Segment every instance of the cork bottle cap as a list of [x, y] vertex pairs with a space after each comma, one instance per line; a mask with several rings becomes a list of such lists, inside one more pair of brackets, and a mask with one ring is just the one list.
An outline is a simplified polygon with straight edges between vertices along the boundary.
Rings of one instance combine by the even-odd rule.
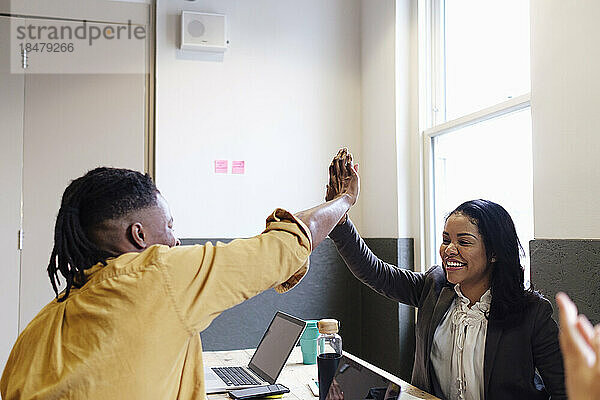
[[328, 334], [332, 334], [337, 333], [339, 328], [339, 324], [337, 320], [335, 319], [323, 319], [318, 321], [318, 329], [320, 333]]

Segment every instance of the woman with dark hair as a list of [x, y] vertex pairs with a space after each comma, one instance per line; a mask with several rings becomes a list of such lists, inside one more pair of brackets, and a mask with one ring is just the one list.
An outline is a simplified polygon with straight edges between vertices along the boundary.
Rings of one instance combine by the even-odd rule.
[[[376, 291], [391, 299], [419, 309], [416, 331], [416, 349], [412, 377], [412, 384], [443, 399], [566, 399], [563, 366], [558, 340], [558, 328], [552, 317], [552, 308], [549, 302], [536, 292], [524, 287], [524, 274], [519, 257], [521, 248], [512, 219], [502, 206], [487, 200], [471, 200], [460, 205], [446, 217], [440, 253], [443, 265], [431, 267], [426, 273], [417, 273], [395, 267], [382, 261], [368, 248], [347, 216], [343, 217], [330, 235], [343, 259], [356, 277]], [[337, 197], [339, 188], [357, 169], [350, 154], [343, 148], [335, 157], [330, 167], [330, 178], [326, 196], [327, 200]]]

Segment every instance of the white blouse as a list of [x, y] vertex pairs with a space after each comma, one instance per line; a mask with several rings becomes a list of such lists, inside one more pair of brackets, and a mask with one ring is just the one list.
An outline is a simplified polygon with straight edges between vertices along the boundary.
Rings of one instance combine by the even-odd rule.
[[475, 400], [484, 398], [484, 355], [488, 321], [487, 316], [489, 312], [491, 297], [491, 293], [489, 289], [483, 294], [479, 301], [469, 308], [470, 301], [462, 293], [458, 283], [454, 288], [458, 296], [454, 301], [435, 331], [431, 352], [431, 361], [445, 398], [449, 400]]

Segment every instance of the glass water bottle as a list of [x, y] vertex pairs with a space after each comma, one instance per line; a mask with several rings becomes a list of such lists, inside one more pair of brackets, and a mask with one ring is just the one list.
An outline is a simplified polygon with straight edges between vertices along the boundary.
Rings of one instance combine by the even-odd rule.
[[342, 355], [342, 338], [338, 335], [339, 325], [338, 321], [334, 319], [323, 319], [318, 322], [318, 329], [320, 334], [317, 340], [317, 359], [318, 369], [319, 391], [319, 400], [325, 400], [330, 386], [338, 366], [339, 361]]

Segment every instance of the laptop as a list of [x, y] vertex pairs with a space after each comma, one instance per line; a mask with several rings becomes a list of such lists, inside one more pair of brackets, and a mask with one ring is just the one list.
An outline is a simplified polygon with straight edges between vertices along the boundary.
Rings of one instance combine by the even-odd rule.
[[[330, 400], [335, 398], [339, 398], [339, 392], [343, 393], [344, 400], [361, 400], [365, 399], [380, 400], [395, 400], [399, 399], [401, 390], [400, 379], [358, 358], [345, 352], [340, 360], [332, 383], [328, 391], [326, 399]], [[406, 398], [417, 398], [410, 396]], [[405, 392], [404, 397], [408, 396]]]
[[225, 392], [230, 390], [274, 384], [302, 333], [306, 325], [305, 321], [282, 312], [278, 311], [273, 318], [262, 338], [252, 358], [247, 366], [223, 367], [205, 367], [205, 389], [207, 394]]

